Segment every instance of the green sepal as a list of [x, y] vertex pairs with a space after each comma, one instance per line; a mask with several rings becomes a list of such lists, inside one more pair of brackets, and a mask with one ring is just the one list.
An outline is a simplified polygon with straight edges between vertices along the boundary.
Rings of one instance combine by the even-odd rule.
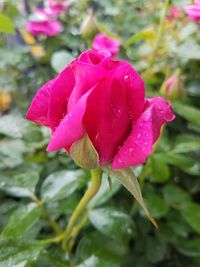
[[143, 209], [149, 219], [156, 228], [158, 228], [158, 226], [157, 224], [147, 209], [144, 202], [141, 191], [140, 186], [136, 177], [134, 174], [133, 170], [130, 168], [117, 169], [112, 169], [110, 165], [108, 165], [101, 168], [108, 174], [119, 180], [118, 181], [134, 196], [134, 197]]
[[86, 132], [83, 137], [72, 145], [70, 150], [70, 154], [71, 156], [74, 160], [76, 164], [82, 168], [90, 169], [94, 169], [99, 168], [99, 156], [97, 152], [87, 134]]

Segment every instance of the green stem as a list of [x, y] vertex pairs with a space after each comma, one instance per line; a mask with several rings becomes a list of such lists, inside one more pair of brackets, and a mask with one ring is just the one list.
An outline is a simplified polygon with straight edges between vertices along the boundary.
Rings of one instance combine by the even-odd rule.
[[161, 16], [160, 21], [158, 32], [158, 33], [154, 46], [153, 50], [152, 55], [149, 61], [149, 68], [153, 66], [156, 56], [158, 50], [160, 45], [160, 42], [163, 36], [165, 28], [165, 23], [167, 12], [168, 12], [169, 0], [165, 0], [164, 5], [163, 7]]
[[91, 199], [95, 196], [98, 191], [100, 187], [102, 178], [102, 174], [100, 169], [95, 169], [91, 170], [91, 183], [88, 188], [83, 197], [77, 206], [70, 219], [64, 234], [63, 247], [66, 249], [64, 250], [68, 250], [67, 244], [70, 240], [71, 234], [74, 227], [84, 210]]

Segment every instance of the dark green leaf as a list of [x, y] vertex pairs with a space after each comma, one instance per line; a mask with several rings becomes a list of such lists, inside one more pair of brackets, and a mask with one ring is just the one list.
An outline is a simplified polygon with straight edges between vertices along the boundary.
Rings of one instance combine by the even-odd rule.
[[187, 105], [182, 103], [176, 102], [177, 103], [173, 103], [173, 105], [175, 109], [176, 113], [177, 113], [184, 118], [190, 122], [195, 124], [199, 126], [200, 126], [200, 110], [194, 107], [190, 106]]
[[158, 218], [162, 217], [166, 215], [169, 209], [168, 205], [165, 202], [160, 196], [155, 193], [157, 192], [150, 193], [150, 192], [145, 195], [145, 200], [147, 207], [152, 215], [153, 217]]
[[8, 223], [3, 230], [2, 235], [2, 237], [20, 237], [24, 235], [28, 230], [30, 230], [33, 225], [39, 220], [41, 213], [41, 209], [37, 207], [34, 203], [32, 203], [25, 206], [23, 206], [18, 209], [12, 214]]
[[194, 238], [196, 239], [188, 240], [185, 242], [179, 243], [176, 247], [180, 252], [186, 256], [193, 257], [200, 257], [200, 245], [199, 247], [200, 242], [200, 238]]
[[13, 238], [6, 238], [4, 239], [0, 239], [0, 252], [1, 250], [0, 257], [0, 267], [25, 267], [26, 264], [36, 259], [39, 255], [41, 251], [45, 247], [45, 243], [44, 242], [36, 241], [20, 240]]
[[87, 236], [83, 237], [79, 243], [77, 251], [76, 250], [77, 257], [81, 262], [87, 260], [93, 255], [96, 259], [97, 260], [92, 259], [89, 260], [96, 264], [92, 266], [95, 267], [120, 267], [120, 263], [127, 249], [127, 245], [123, 242], [119, 240], [117, 241], [111, 238], [104, 236], [97, 232], [90, 232]]
[[181, 212], [183, 216], [190, 226], [198, 233], [200, 233], [200, 205], [199, 205], [195, 203], [189, 202], [182, 206], [181, 207]]
[[150, 162], [152, 170], [151, 181], [159, 183], [161, 183], [165, 182], [169, 179], [170, 173], [168, 165], [166, 163], [164, 155], [162, 158], [161, 154], [158, 155], [154, 155], [150, 158]]
[[186, 205], [187, 203], [191, 201], [191, 198], [189, 194], [185, 191], [179, 187], [175, 185], [169, 184], [165, 186], [163, 190], [164, 196], [164, 198], [167, 204], [174, 207], [178, 208], [178, 207]]

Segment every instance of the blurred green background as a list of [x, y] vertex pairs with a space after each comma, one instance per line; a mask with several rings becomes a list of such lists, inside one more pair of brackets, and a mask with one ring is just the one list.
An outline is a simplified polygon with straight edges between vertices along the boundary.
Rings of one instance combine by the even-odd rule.
[[[118, 0], [70, 1], [70, 8], [58, 17], [63, 25], [63, 31], [55, 37], [32, 37], [24, 30], [29, 14], [33, 12], [37, 6], [42, 6], [42, 1], [0, 1], [0, 30], [5, 32], [0, 34], [0, 199], [0, 267], [64, 267], [68, 266], [87, 267], [194, 267], [200, 266], [200, 141], [200, 37], [199, 24], [189, 20], [182, 9], [193, 1], [171, 1], [167, 7], [167, 13], [173, 5], [180, 8], [180, 16], [171, 20], [167, 19], [163, 21], [163, 31], [158, 37], [160, 20], [164, 7], [164, 1], [146, 0]], [[80, 29], [92, 8], [99, 30], [121, 41], [120, 59], [126, 59], [135, 67], [145, 80], [147, 96], [160, 95], [160, 89], [165, 81], [178, 70], [184, 92], [182, 97], [172, 101], [176, 115], [176, 120], [163, 129], [162, 137], [156, 145], [152, 155], [145, 164], [133, 169], [139, 180], [147, 207], [159, 225], [159, 231], [154, 228], [128, 192], [112, 177], [112, 190], [109, 189], [106, 174], [100, 191], [90, 204], [93, 209], [88, 214], [89, 219], [85, 227], [81, 232], [74, 247], [73, 256], [66, 256], [59, 243], [48, 241], [63, 229], [85, 190], [91, 174], [86, 170], [79, 170], [67, 154], [61, 152], [45, 153], [50, 134], [48, 129], [34, 125], [24, 119], [26, 111], [34, 95], [43, 83], [52, 78], [69, 62], [83, 50], [90, 48], [92, 36], [83, 36]], [[2, 14], [7, 16], [7, 20], [2, 18]], [[156, 41], [158, 48], [154, 52]]]

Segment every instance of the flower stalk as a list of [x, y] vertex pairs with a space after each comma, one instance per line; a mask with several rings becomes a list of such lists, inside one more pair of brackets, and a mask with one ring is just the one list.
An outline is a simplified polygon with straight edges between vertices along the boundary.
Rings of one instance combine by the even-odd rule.
[[[66, 228], [64, 235], [63, 243], [63, 247], [65, 250], [65, 251], [69, 252], [72, 247], [70, 244], [74, 243], [74, 239], [73, 241], [73, 243], [71, 239], [74, 237], [74, 229], [78, 229], [76, 225], [82, 214], [87, 205], [90, 201], [96, 194], [99, 190], [101, 183], [102, 177], [102, 173], [100, 169], [92, 169], [91, 172], [91, 183], [88, 188], [83, 197], [77, 206], [72, 215]], [[84, 222], [85, 224], [85, 219]]]
[[170, 0], [169, 2], [169, 0], [165, 0], [163, 7], [161, 16], [160, 21], [157, 37], [155, 42], [153, 50], [152, 55], [149, 61], [149, 68], [153, 66], [156, 56], [157, 53], [160, 45], [160, 42], [163, 36], [165, 28], [165, 23], [168, 10]]

